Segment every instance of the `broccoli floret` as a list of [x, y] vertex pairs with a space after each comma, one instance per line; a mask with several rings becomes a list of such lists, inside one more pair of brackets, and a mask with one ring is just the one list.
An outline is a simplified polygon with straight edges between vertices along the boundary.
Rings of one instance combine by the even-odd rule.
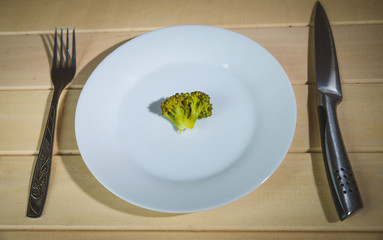
[[162, 103], [161, 102], [162, 115], [166, 117], [174, 123], [181, 133], [183, 131], [187, 128], [189, 129], [193, 129], [196, 121], [199, 119], [206, 118], [212, 115], [212, 105], [210, 102], [210, 97], [206, 94], [202, 92], [197, 91], [189, 93], [177, 93], [167, 99]]

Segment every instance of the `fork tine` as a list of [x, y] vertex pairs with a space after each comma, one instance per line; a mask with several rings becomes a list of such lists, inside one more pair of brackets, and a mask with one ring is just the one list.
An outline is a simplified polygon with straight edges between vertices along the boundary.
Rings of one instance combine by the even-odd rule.
[[61, 37], [60, 52], [60, 67], [63, 67], [63, 29], [61, 26]]
[[73, 27], [73, 33], [72, 48], [72, 61], [71, 65], [72, 65], [71, 67], [75, 69], [76, 67], [76, 50], [75, 35], [75, 27]]
[[69, 61], [69, 29], [67, 26], [66, 33], [66, 66], [68, 69]]
[[52, 69], [57, 67], [57, 28], [55, 28], [54, 46], [53, 53], [52, 65]]

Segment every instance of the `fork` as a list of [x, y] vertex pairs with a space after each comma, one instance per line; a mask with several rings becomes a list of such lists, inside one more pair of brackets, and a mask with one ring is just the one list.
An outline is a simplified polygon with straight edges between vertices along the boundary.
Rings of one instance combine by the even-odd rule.
[[57, 28], [55, 28], [54, 46], [53, 53], [51, 73], [51, 77], [54, 87], [54, 91], [44, 133], [37, 158], [31, 183], [27, 213], [28, 217], [36, 218], [41, 216], [45, 203], [47, 195], [52, 159], [52, 158], [57, 110], [58, 101], [63, 90], [72, 80], [74, 78], [76, 70], [76, 56], [75, 33], [75, 29], [73, 26], [72, 57], [69, 56], [69, 28], [66, 29], [66, 36], [65, 65], [64, 63], [63, 28], [61, 28], [60, 60], [58, 64], [57, 59]]

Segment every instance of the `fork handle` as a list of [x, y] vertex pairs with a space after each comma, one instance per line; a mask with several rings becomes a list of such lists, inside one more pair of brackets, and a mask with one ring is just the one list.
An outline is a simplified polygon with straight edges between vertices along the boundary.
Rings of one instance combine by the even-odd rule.
[[56, 122], [57, 108], [59, 98], [61, 91], [55, 89], [53, 94], [52, 101], [49, 112], [44, 133], [35, 165], [34, 171], [31, 184], [27, 212], [27, 216], [32, 218], [36, 218], [41, 216], [44, 206], [46, 200], [51, 168], [55, 129]]

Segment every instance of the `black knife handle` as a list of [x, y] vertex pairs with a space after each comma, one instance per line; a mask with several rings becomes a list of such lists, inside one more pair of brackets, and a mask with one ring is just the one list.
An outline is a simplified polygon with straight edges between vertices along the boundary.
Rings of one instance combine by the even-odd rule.
[[351, 165], [346, 152], [338, 122], [336, 109], [340, 99], [321, 94], [320, 99], [320, 104], [318, 107], [318, 113], [322, 145], [322, 151], [327, 175], [335, 206], [340, 220], [343, 220], [359, 209], [363, 207], [361, 196], [357, 185]]

